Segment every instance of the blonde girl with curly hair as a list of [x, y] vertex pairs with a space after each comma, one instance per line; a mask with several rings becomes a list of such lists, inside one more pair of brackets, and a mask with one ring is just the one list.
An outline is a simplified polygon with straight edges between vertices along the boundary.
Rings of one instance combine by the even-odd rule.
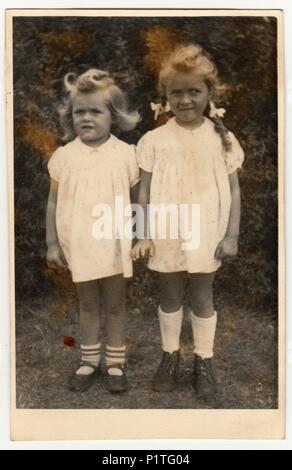
[[105, 70], [91, 69], [78, 76], [71, 73], [65, 76], [66, 97], [60, 111], [67, 144], [58, 148], [49, 161], [48, 168], [51, 180], [46, 216], [47, 260], [49, 266], [61, 269], [69, 268], [78, 293], [81, 343], [81, 361], [70, 380], [70, 388], [75, 391], [84, 391], [92, 385], [100, 371], [101, 344], [100, 339], [100, 326], [101, 306], [105, 312], [107, 339], [105, 363], [106, 367], [106, 385], [111, 392], [121, 392], [127, 390], [128, 386], [125, 369], [125, 332], [127, 321], [127, 313], [125, 305], [126, 279], [132, 276], [131, 240], [116, 237], [114, 232], [111, 238], [98, 239], [93, 236], [93, 226], [97, 216], [93, 208], [98, 204], [105, 204], [114, 212], [115, 197], [120, 197], [125, 206], [130, 204], [130, 192], [139, 180], [139, 169], [136, 161], [134, 147], [115, 137], [111, 131], [114, 127], [124, 130], [133, 129], [140, 118], [137, 112], [129, 112], [124, 94]]

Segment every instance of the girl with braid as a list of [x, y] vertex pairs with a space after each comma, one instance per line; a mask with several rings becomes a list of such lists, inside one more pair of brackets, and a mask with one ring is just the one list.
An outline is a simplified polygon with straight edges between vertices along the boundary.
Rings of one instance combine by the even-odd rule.
[[149, 220], [144, 223], [144, 239], [140, 239], [132, 250], [132, 259], [149, 256], [148, 267], [159, 273], [160, 285], [160, 303], [158, 310], [163, 353], [162, 360], [154, 377], [153, 388], [157, 391], [172, 391], [176, 387], [180, 355], [180, 335], [183, 316], [184, 278], [186, 272], [189, 279], [189, 299], [191, 307], [191, 320], [194, 342], [194, 368], [192, 386], [199, 396], [208, 398], [215, 397], [217, 390], [217, 382], [212, 361], [217, 318], [213, 303], [212, 288], [214, 278], [223, 258], [237, 255], [240, 218], [240, 192], [237, 171], [241, 166], [244, 158], [242, 148], [233, 134], [226, 129], [221, 119], [225, 109], [217, 109], [214, 104], [224, 88], [218, 79], [216, 66], [205, 51], [197, 44], [177, 46], [162, 63], [159, 75], [159, 89], [163, 103], [159, 110], [152, 105], [157, 115], [170, 108], [174, 116], [164, 125], [146, 133], [138, 143], [137, 158], [141, 171], [139, 202], [146, 210], [148, 203], [167, 206], [171, 204], [188, 206], [190, 212], [193, 205], [199, 206], [198, 243], [191, 249], [186, 242], [186, 233], [182, 229], [176, 239], [169, 237], [163, 239], [149, 229]]

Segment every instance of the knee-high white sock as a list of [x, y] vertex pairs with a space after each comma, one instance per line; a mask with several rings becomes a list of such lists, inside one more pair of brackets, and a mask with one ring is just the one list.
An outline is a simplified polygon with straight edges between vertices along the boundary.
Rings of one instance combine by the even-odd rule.
[[[100, 361], [100, 357], [101, 343], [98, 343], [98, 344], [86, 346], [85, 345], [81, 345], [81, 362], [85, 362], [89, 363], [93, 365], [93, 367], [97, 367], [99, 365]], [[92, 373], [94, 369], [86, 365], [82, 365], [78, 370], [76, 373], [79, 375], [88, 375]]]
[[160, 305], [158, 309], [158, 314], [160, 325], [161, 336], [162, 342], [162, 347], [163, 351], [171, 353], [180, 349], [180, 337], [183, 315], [183, 308], [181, 307], [178, 311], [174, 312], [167, 313], [163, 312]]
[[204, 359], [213, 357], [213, 351], [217, 320], [217, 314], [215, 311], [213, 316], [208, 318], [202, 318], [197, 316], [191, 311], [191, 318], [192, 326], [194, 341], [194, 353]]

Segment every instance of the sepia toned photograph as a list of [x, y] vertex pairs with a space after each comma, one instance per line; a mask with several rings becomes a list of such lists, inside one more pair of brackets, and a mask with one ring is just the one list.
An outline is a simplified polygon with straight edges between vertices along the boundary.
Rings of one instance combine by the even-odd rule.
[[[140, 10], [11, 10], [7, 12], [7, 86], [9, 157], [12, 356], [12, 419], [15, 439], [46, 439], [59, 424], [59, 412], [66, 411], [66, 420], [81, 419], [78, 431], [68, 431], [69, 438], [115, 438], [119, 437], [192, 438], [283, 438], [284, 369], [283, 224], [281, 206], [283, 199], [284, 138], [282, 13], [278, 10]], [[124, 429], [110, 430], [112, 425], [125, 424]], [[47, 434], [42, 425], [48, 421]]]

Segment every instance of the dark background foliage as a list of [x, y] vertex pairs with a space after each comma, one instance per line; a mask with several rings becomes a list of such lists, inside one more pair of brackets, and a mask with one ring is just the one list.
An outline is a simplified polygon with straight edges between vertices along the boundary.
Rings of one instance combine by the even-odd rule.
[[[91, 66], [109, 70], [129, 96], [132, 107], [138, 109], [143, 118], [135, 130], [120, 136], [129, 143], [136, 143], [142, 134], [154, 126], [153, 115], [148, 104], [157, 98], [153, 69], [145, 61], [148, 51], [147, 44], [157, 48], [157, 54], [170, 46], [159, 39], [165, 27], [175, 38], [202, 44], [212, 56], [218, 67], [221, 78], [229, 86], [223, 105], [227, 109], [225, 124], [240, 140], [246, 156], [243, 170], [240, 174], [242, 193], [242, 219], [239, 256], [235, 259], [226, 262], [218, 275], [215, 288], [216, 292], [233, 295], [239, 303], [260, 311], [267, 306], [276, 308], [277, 298], [277, 55], [276, 47], [277, 29], [276, 19], [261, 17], [225, 17], [123, 18], [114, 16], [109, 18], [71, 17], [18, 17], [14, 19], [14, 108], [15, 130], [15, 220], [16, 280], [17, 298], [43, 295], [52, 289], [52, 282], [60, 289], [70, 289], [70, 279], [52, 274], [45, 266], [45, 211], [49, 185], [46, 163], [53, 150], [61, 143], [62, 131], [58, 124], [57, 105], [62, 97], [64, 74], [71, 71], [80, 72]], [[144, 264], [140, 263], [136, 268], [137, 279], [141, 280], [138, 302], [141, 294], [151, 291], [156, 277], [146, 272]]]

